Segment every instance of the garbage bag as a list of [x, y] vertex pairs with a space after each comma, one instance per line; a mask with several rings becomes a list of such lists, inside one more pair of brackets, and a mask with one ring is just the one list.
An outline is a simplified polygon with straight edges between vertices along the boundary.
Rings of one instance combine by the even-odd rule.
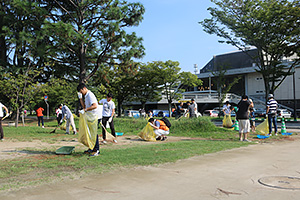
[[[62, 130], [66, 130], [66, 121], [62, 121], [64, 122], [60, 125], [60, 129]], [[73, 129], [71, 125], [71, 123], [69, 124], [70, 128], [69, 126], [69, 131], [73, 131]]]
[[95, 114], [88, 112], [83, 113], [85, 114], [80, 114], [79, 120], [79, 124], [78, 141], [89, 148], [89, 149], [93, 149], [95, 145], [97, 136], [98, 124], [98, 118], [97, 114]]
[[257, 126], [255, 130], [256, 132], [257, 133], [261, 135], [267, 135], [269, 133], [269, 129], [268, 118], [266, 118], [266, 120]]
[[228, 114], [224, 116], [223, 121], [223, 127], [231, 128], [233, 125], [231, 118], [232, 117]]
[[156, 141], [156, 134], [154, 132], [153, 128], [150, 124], [150, 122], [148, 122], [148, 123], [138, 135], [140, 138], [146, 141], [154, 141], [152, 142]]

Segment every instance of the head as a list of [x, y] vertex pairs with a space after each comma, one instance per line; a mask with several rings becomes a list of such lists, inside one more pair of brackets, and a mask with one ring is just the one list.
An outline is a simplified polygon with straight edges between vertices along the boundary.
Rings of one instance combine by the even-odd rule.
[[60, 109], [62, 109], [63, 104], [61, 104], [57, 107]]
[[151, 118], [147, 121], [149, 122], [153, 124], [154, 124], [154, 120], [155, 122], [154, 118]]
[[107, 100], [108, 102], [112, 100], [113, 96], [111, 93], [108, 93], [107, 96]]
[[77, 91], [83, 94], [84, 96], [88, 91], [88, 90], [85, 84], [84, 83], [80, 83], [77, 87]]
[[269, 94], [268, 97], [268, 99], [273, 99], [274, 98], [273, 94]]
[[191, 101], [193, 104], [195, 100], [193, 99], [191, 99]]
[[190, 102], [188, 100], [187, 105], [190, 105]]
[[243, 95], [242, 98], [244, 100], [248, 100], [248, 96], [247, 95]]
[[224, 104], [229, 105], [229, 101], [225, 101], [227, 102]]

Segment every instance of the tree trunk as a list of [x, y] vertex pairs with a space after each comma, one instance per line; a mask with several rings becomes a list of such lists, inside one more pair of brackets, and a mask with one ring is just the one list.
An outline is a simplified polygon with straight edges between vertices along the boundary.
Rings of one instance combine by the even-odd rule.
[[15, 123], [15, 127], [18, 127], [19, 115], [20, 112], [18, 107], [16, 110], [17, 111]]

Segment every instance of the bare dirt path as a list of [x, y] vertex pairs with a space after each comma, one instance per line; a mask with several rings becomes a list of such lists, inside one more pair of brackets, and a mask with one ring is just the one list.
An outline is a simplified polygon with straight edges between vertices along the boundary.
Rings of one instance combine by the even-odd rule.
[[[142, 200], [165, 199], [179, 200], [186, 199], [190, 200], [209, 199], [270, 199], [274, 200], [291, 199], [300, 199], [300, 190], [277, 189], [264, 186], [258, 183], [258, 179], [269, 176], [281, 176], [300, 177], [300, 136], [294, 136], [295, 141], [283, 141], [264, 144], [258, 144], [245, 147], [191, 158], [174, 163], [148, 167], [142, 167], [130, 170], [122, 170], [117, 172], [84, 178], [77, 180], [67, 180], [59, 183], [44, 185], [32, 188], [22, 189], [18, 191], [0, 193], [0, 199], [7, 200], [14, 199], [37, 200], [41, 199], [46, 200], [58, 199], [71, 200], [100, 199], [111, 200], [120, 199], [125, 200], [144, 199]], [[94, 159], [102, 159], [100, 156]]]

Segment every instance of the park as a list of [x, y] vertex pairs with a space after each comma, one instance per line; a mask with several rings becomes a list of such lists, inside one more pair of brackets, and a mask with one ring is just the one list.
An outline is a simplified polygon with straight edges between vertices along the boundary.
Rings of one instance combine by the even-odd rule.
[[[0, 199], [181, 199], [300, 199], [300, 182], [298, 165], [299, 161], [299, 93], [300, 45], [299, 41], [300, 23], [299, 0], [229, 1], [213, 0], [199, 4], [198, 19], [191, 18], [193, 3], [183, 5], [173, 2], [142, 2], [131, 0], [85, 0], [81, 1], [65, 0], [3, 0], [0, 4], [0, 150]], [[212, 58], [199, 72], [196, 64], [194, 74], [186, 66], [185, 59], [195, 63], [201, 58], [207, 61]], [[199, 41], [206, 41], [202, 34], [211, 35], [210, 45], [194, 45]], [[169, 114], [166, 121], [160, 116], [152, 116], [154, 110]], [[254, 112], [254, 108], [259, 108], [261, 112], [259, 118], [248, 115]], [[219, 48], [227, 45], [234, 49], [235, 53], [225, 53], [225, 49]], [[141, 110], [140, 115], [125, 116], [125, 112]], [[147, 126], [151, 134], [151, 140], [143, 136]], [[101, 103], [101, 117], [95, 113]], [[289, 120], [281, 115], [289, 110]], [[191, 37], [200, 29], [201, 34], [195, 38]], [[182, 103], [184, 108], [184, 115], [179, 115]], [[294, 126], [285, 127], [285, 119]], [[157, 23], [149, 23], [149, 19], [158, 19]], [[227, 119], [228, 125], [224, 125], [223, 119]], [[213, 46], [214, 42], [224, 46]], [[210, 116], [203, 116], [206, 110]]]

